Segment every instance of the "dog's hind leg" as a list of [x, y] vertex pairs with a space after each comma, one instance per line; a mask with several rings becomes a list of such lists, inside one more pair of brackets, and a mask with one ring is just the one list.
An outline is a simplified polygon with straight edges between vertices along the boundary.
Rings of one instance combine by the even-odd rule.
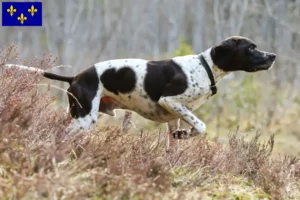
[[177, 143], [179, 142], [177, 141], [176, 141], [172, 135], [173, 132], [178, 130], [180, 127], [180, 119], [177, 119], [167, 122], [167, 132], [168, 136], [167, 141], [167, 149], [173, 148], [176, 144]]
[[122, 125], [122, 131], [123, 133], [127, 133], [129, 129], [129, 125], [131, 125], [132, 113], [133, 112], [127, 111], [126, 110], [124, 117]]

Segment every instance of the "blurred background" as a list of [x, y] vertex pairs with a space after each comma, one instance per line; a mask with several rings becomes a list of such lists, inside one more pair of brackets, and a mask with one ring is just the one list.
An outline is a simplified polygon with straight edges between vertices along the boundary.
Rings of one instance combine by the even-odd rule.
[[[133, 57], [131, 58], [157, 59], [169, 58], [177, 55], [198, 54], [232, 35], [241, 35], [252, 39], [260, 49], [278, 54], [275, 66], [272, 70], [253, 74], [238, 72], [221, 81], [218, 85], [218, 94], [195, 112], [208, 125], [208, 137], [213, 138], [218, 137], [222, 140], [228, 136], [229, 132], [239, 126], [241, 131], [252, 136], [258, 131], [267, 136], [272, 133], [276, 134], [276, 142], [275, 151], [300, 156], [300, 103], [299, 90], [300, 65], [298, 60], [300, 53], [300, 0], [150, 0], [71, 0], [51, 0], [43, 2], [43, 27], [1, 27], [0, 42], [1, 47], [10, 45], [14, 43], [19, 49], [21, 58], [32, 59], [36, 56], [41, 58], [44, 53], [53, 55], [57, 60], [56, 64], [72, 65], [72, 68], [61, 68], [52, 70], [57, 73], [73, 75], [97, 62], [111, 59]], [[138, 129], [166, 128], [164, 126], [144, 120], [135, 114], [133, 121]], [[124, 116], [123, 111], [118, 111], [118, 116], [114, 119], [103, 116], [99, 123], [104, 123], [120, 124]], [[58, 94], [58, 105], [64, 106], [65, 95]], [[65, 88], [68, 86], [53, 83]]]

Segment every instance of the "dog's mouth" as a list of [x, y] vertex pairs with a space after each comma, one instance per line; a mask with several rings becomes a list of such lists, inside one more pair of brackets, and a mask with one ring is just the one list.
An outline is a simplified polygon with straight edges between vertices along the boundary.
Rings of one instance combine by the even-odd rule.
[[273, 61], [270, 66], [267, 70], [268, 70], [272, 69], [275, 63], [275, 61]]
[[261, 71], [270, 70], [274, 65], [275, 61], [267, 61], [263, 63], [253, 67], [254, 68], [250, 69], [250, 72], [254, 72]]
[[253, 64], [249, 71], [252, 72], [262, 71], [266, 70], [270, 70], [274, 65], [276, 58], [276, 54], [265, 52], [260, 52], [258, 56], [252, 57], [252, 62]]

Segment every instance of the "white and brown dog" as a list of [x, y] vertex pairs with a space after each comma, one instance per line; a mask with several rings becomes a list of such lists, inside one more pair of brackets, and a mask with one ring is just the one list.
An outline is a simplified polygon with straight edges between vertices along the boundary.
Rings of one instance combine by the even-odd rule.
[[[241, 70], [248, 72], [253, 72], [270, 69], [274, 63], [276, 55], [258, 50], [252, 41], [244, 37], [234, 36], [225, 40], [220, 44], [209, 49], [199, 55], [191, 55], [176, 57], [167, 60], [155, 61], [150, 61], [139, 59], [121, 59], [113, 60], [97, 63], [78, 74], [74, 77], [68, 77], [46, 72], [39, 70], [46, 78], [67, 82], [70, 84], [68, 96], [70, 113], [74, 120], [66, 130], [71, 133], [89, 129], [96, 124], [99, 112], [114, 116], [114, 109], [125, 109], [133, 111], [150, 120], [163, 123], [168, 122], [169, 135], [179, 139], [187, 138], [206, 132], [206, 125], [192, 113], [211, 96], [216, 93], [216, 84], [219, 80], [230, 72]], [[188, 130], [184, 130], [180, 129], [179, 124], [180, 119], [188, 123], [192, 128]]]

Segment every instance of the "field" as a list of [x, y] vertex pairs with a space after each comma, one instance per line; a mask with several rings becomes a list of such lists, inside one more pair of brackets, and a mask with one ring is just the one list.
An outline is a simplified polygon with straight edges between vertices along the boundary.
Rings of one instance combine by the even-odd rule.
[[[260, 110], [263, 104], [259, 101], [255, 107], [248, 106], [246, 113], [241, 104], [231, 101], [227, 103], [229, 107], [221, 110], [216, 119], [209, 116], [214, 100], [199, 110], [197, 115], [208, 122], [208, 135], [196, 137], [192, 139], [179, 141], [177, 145], [177, 150], [166, 152], [166, 134], [165, 126], [143, 120], [135, 114], [133, 120], [138, 129], [131, 127], [128, 133], [123, 133], [120, 128], [123, 113], [119, 112], [117, 119], [101, 116], [97, 127], [92, 131], [77, 135], [63, 142], [64, 130], [70, 119], [63, 108], [48, 87], [40, 87], [36, 85], [41, 82], [41, 77], [25, 72], [4, 69], [3, 64], [10, 62], [19, 61], [14, 45], [1, 51], [0, 70], [0, 190], [0, 199], [147, 199], [300, 199], [300, 183], [299, 140], [295, 134], [299, 127], [299, 116], [294, 114], [299, 107], [291, 105], [282, 119], [278, 121], [276, 116], [267, 123], [262, 112], [255, 112], [255, 109]], [[24, 61], [26, 65], [48, 68], [56, 61], [50, 57], [44, 56], [41, 60]], [[250, 92], [258, 96], [266, 91], [251, 87], [252, 75], [249, 82], [243, 82], [246, 94]], [[237, 119], [236, 114], [232, 114], [234, 105], [245, 113]], [[246, 100], [256, 100], [249, 95]], [[253, 122], [256, 128], [252, 130]], [[221, 97], [217, 95], [216, 100]], [[256, 117], [251, 114], [255, 113]]]

